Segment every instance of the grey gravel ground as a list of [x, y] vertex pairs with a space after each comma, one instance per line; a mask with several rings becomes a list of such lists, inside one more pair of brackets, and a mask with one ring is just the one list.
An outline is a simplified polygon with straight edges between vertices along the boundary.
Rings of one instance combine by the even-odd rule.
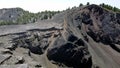
[[13, 33], [17, 33], [24, 32], [28, 30], [35, 29], [48, 29], [53, 27], [60, 28], [61, 28], [61, 25], [57, 23], [53, 22], [40, 22], [38, 23], [34, 23], [22, 25], [10, 25], [0, 26], [0, 35], [10, 34]]

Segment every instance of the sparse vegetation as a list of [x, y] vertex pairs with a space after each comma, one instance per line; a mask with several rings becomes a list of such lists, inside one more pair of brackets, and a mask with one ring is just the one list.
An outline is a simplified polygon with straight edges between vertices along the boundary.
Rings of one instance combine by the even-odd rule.
[[90, 5], [89, 1], [88, 3], [87, 1], [87, 5]]
[[84, 6], [82, 5], [84, 4], [80, 3], [79, 7]]
[[38, 19], [43, 20], [50, 19], [56, 14], [60, 12], [61, 11], [44, 11], [37, 13], [32, 13], [28, 11], [23, 11], [25, 10], [21, 9], [22, 12], [16, 20], [11, 20], [13, 19], [9, 20], [0, 20], [0, 25], [7, 25], [16, 24], [20, 24], [33, 23], [37, 21]]
[[116, 12], [120, 12], [120, 9], [116, 7], [114, 7], [110, 5], [102, 3], [101, 5], [100, 3], [100, 6], [106, 9]]
[[[19, 8], [17, 8], [17, 11], [22, 11], [22, 12], [16, 20], [2, 20], [1, 18], [0, 23], [0, 25], [7, 25], [16, 24], [20, 24], [33, 23], [37, 21], [38, 19], [41, 20], [51, 19], [54, 15], [60, 12], [61, 11], [44, 11], [36, 13], [32, 13], [28, 11], [24, 11], [23, 9]], [[101, 5], [100, 3], [100, 6], [106, 9], [116, 12], [120, 12], [120, 9], [116, 7], [114, 7], [110, 5], [102, 3]], [[71, 8], [70, 7], [67, 9], [66, 10], [70, 11], [68, 10], [73, 9], [77, 7], [75, 6]], [[80, 3], [79, 7], [84, 6], [82, 5], [84, 4]], [[88, 3], [87, 1], [86, 5], [90, 5], [89, 1]], [[10, 14], [10, 19], [12, 17]]]
[[61, 11], [44, 11], [40, 12], [36, 14], [37, 18], [42, 19], [40, 20], [50, 19], [56, 14], [60, 12]]
[[15, 22], [9, 21], [0, 21], [0, 25], [5, 25], [16, 24]]

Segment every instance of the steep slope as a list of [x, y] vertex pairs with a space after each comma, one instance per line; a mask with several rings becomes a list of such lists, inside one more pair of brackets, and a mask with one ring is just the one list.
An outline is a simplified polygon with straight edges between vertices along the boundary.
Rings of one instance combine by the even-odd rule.
[[[82, 7], [73, 8], [73, 9], [62, 12], [61, 13], [56, 15], [50, 20], [42, 21], [38, 21], [38, 23], [29, 24], [23, 25], [0, 26], [0, 58], [4, 58], [0, 60], [0, 67], [11, 68], [8, 66], [14, 66], [12, 67], [20, 66], [21, 68], [41, 68], [39, 67], [48, 68], [98, 68], [119, 68], [120, 66], [120, 59], [119, 61], [120, 53], [120, 13], [118, 13], [112, 12], [101, 7], [93, 4], [94, 5], [80, 6]], [[18, 29], [15, 28], [17, 27]]]
[[17, 20], [18, 17], [21, 16], [22, 12], [23, 14], [23, 9], [19, 8], [12, 8], [8, 9], [0, 9], [0, 20], [7, 21], [12, 21]]
[[[119, 17], [119, 13], [114, 13], [104, 9], [96, 5], [91, 5], [83, 7], [82, 7], [70, 10], [67, 13], [64, 20], [64, 30], [61, 37], [56, 40], [58, 41], [55, 41], [53, 45], [54, 45], [52, 49], [51, 47], [49, 51], [48, 49], [48, 59], [56, 61], [59, 65], [59, 62], [64, 64], [68, 66], [72, 66], [76, 68], [80, 67], [83, 68], [89, 68], [93, 67], [98, 68], [98, 67], [103, 68], [119, 68], [120, 66], [120, 59], [119, 61], [120, 53], [119, 55], [120, 49], [120, 26], [119, 21], [120, 21]], [[79, 44], [75, 45], [75, 38], [78, 43]], [[78, 39], [78, 42], [76, 38], [76, 36]], [[81, 52], [79, 52], [79, 50], [83, 51]], [[71, 41], [69, 41], [69, 37]], [[81, 40], [80, 42], [79, 40], [80, 38]], [[80, 58], [81, 56], [82, 58], [81, 60]], [[74, 47], [77, 46], [77, 48]], [[84, 49], [82, 49], [83, 46]], [[76, 51], [73, 50], [77, 49], [76, 50]], [[87, 49], [88, 46], [88, 51]], [[80, 49], [79, 48], [80, 47], [81, 47]], [[70, 48], [70, 52], [69, 50]], [[78, 56], [79, 58], [77, 58]], [[91, 58], [92, 56], [92, 60]], [[64, 40], [66, 41], [63, 41]], [[68, 43], [65, 43], [66, 42]], [[77, 57], [76, 56], [77, 54]]]

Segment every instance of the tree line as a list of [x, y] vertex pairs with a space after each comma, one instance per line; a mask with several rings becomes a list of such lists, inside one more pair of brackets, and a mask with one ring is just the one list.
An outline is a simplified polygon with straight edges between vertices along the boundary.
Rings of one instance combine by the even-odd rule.
[[[120, 12], [120, 9], [114, 6], [109, 5], [104, 3], [103, 3], [98, 6], [100, 6], [106, 9], [116, 12]], [[83, 6], [82, 2], [81, 4], [80, 2], [79, 7]], [[87, 1], [86, 5], [90, 5], [89, 1], [88, 3]]]
[[114, 6], [114, 7], [110, 5], [102, 3], [101, 5], [100, 3], [100, 6], [109, 10], [111, 10], [115, 12], [120, 12], [120, 9]]

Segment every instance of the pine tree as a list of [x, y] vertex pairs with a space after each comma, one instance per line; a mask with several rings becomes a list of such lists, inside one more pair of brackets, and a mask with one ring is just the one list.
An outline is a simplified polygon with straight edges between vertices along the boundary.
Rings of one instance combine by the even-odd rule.
[[90, 5], [89, 1], [88, 3], [87, 1], [87, 5]]
[[79, 7], [84, 6], [82, 5], [84, 4], [80, 3]]

